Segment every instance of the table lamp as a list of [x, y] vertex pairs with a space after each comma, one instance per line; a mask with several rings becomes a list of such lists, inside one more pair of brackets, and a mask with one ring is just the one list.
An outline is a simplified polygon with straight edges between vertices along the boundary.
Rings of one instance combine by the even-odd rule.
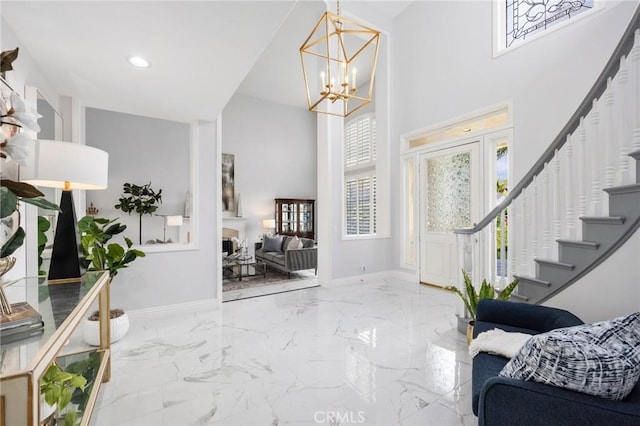
[[73, 282], [79, 280], [82, 275], [80, 261], [81, 255], [79, 234], [73, 200], [72, 189], [87, 190], [107, 189], [108, 180], [108, 153], [99, 149], [80, 144], [47, 140], [37, 140], [27, 167], [21, 168], [21, 180], [37, 186], [63, 189], [60, 204], [61, 211], [58, 215], [57, 224], [54, 240], [48, 277], [49, 283]]
[[262, 223], [263, 227], [264, 228], [268, 230], [267, 234], [269, 235], [272, 234], [271, 230], [275, 230], [276, 225], [275, 223], [275, 219], [263, 219]]
[[183, 216], [177, 215], [170, 216], [168, 215], [164, 217], [164, 229], [163, 240], [166, 244], [167, 241], [166, 238], [166, 228], [169, 227], [182, 226], [183, 222]]

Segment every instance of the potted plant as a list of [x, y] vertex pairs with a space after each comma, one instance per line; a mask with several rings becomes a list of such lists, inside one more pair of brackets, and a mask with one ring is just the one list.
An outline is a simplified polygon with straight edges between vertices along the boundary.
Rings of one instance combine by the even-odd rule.
[[479, 301], [486, 298], [504, 300], [508, 299], [519, 283], [519, 279], [516, 279], [510, 283], [502, 290], [496, 290], [494, 286], [483, 279], [479, 291], [477, 292], [470, 278], [466, 272], [462, 270], [465, 285], [464, 292], [454, 286], [448, 286], [444, 289], [454, 291], [462, 300], [471, 318], [468, 324], [467, 331], [467, 339], [470, 343], [473, 333], [473, 328], [476, 315], [477, 305]]
[[[89, 270], [101, 270], [108, 271], [111, 280], [117, 275], [119, 270], [128, 267], [130, 263], [140, 257], [144, 257], [145, 253], [137, 249], [132, 248], [133, 242], [128, 238], [124, 238], [126, 247], [114, 242], [108, 243], [114, 235], [118, 235], [126, 229], [126, 225], [116, 223], [117, 219], [94, 218], [90, 216], [85, 216], [78, 223], [81, 234], [81, 242], [85, 257], [85, 267]], [[122, 309], [113, 309], [110, 313], [111, 339], [112, 343], [124, 337], [129, 327], [128, 315]], [[99, 345], [99, 330], [96, 312], [84, 322], [84, 337], [88, 344]]]
[[145, 214], [152, 215], [158, 208], [157, 203], [162, 203], [162, 188], [156, 193], [151, 187], [151, 183], [140, 186], [133, 184], [125, 183], [123, 187], [123, 194], [115, 208], [130, 214], [135, 211], [139, 216], [139, 244], [142, 244], [142, 219]]
[[[86, 378], [82, 375], [63, 370], [54, 362], [47, 370], [40, 381], [40, 390], [41, 398], [44, 402], [41, 406], [41, 424], [48, 425], [56, 411], [62, 412], [72, 400], [72, 396], [77, 392], [83, 392], [87, 383]], [[65, 415], [62, 423], [56, 422], [53, 424], [61, 424], [64, 426], [75, 426], [78, 422], [78, 413], [74, 410], [69, 410]]]

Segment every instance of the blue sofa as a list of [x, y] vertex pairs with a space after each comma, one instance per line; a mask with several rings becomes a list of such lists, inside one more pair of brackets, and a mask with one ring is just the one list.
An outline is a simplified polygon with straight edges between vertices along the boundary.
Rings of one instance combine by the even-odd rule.
[[[481, 352], [473, 359], [472, 376], [472, 401], [474, 414], [478, 416], [478, 425], [542, 425], [546, 426], [587, 425], [640, 425], [640, 381], [624, 401], [614, 401], [531, 381], [524, 381], [497, 376], [509, 359], [503, 357]], [[564, 310], [543, 306], [497, 300], [483, 299], [478, 304], [474, 329], [474, 337], [484, 331], [499, 328], [505, 331], [532, 334], [543, 333], [554, 329], [584, 324], [578, 317]]]

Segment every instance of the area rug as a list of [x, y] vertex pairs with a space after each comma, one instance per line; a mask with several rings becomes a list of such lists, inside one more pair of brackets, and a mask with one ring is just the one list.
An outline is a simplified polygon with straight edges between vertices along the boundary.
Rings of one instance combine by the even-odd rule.
[[270, 284], [283, 281], [290, 282], [301, 280], [317, 278], [316, 277], [313, 270], [293, 272], [292, 271], [290, 280], [287, 278], [287, 274], [268, 269], [266, 275], [266, 276], [259, 275], [253, 276], [243, 276], [242, 281], [240, 281], [236, 278], [225, 278], [223, 281], [223, 291], [245, 289], [263, 285], [266, 284]]
[[235, 279], [223, 278], [223, 301], [228, 301], [254, 297], [296, 290], [318, 286], [318, 280], [313, 270], [305, 271], [292, 272], [289, 280], [286, 274], [271, 270], [267, 270], [266, 277], [261, 275], [249, 277], [243, 277], [242, 282]]

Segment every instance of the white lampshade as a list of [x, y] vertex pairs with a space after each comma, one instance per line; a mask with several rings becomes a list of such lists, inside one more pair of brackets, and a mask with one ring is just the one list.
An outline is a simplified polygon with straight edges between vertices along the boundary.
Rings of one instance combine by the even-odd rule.
[[262, 223], [263, 227], [263, 228], [268, 229], [275, 228], [275, 219], [263, 219]]
[[95, 190], [107, 188], [108, 180], [108, 153], [102, 150], [88, 146], [74, 143], [46, 140], [36, 140], [34, 149], [29, 154], [28, 166], [21, 168], [21, 180], [37, 186], [67, 189], [74, 189]]
[[183, 222], [183, 216], [175, 215], [177, 216], [164, 216], [164, 218], [165, 226], [169, 227], [176, 226], [182, 226]]

